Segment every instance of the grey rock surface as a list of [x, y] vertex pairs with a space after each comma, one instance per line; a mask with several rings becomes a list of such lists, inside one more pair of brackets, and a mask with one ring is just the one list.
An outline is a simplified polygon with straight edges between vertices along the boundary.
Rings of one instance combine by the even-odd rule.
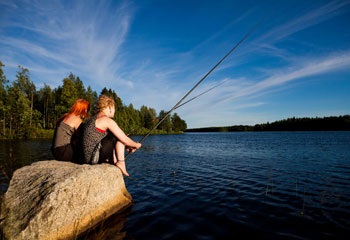
[[37, 162], [29, 166], [26, 166], [15, 171], [12, 178], [8, 189], [4, 196], [1, 206], [1, 220], [0, 225], [6, 239], [75, 239], [82, 233], [104, 220], [111, 215], [124, 209], [132, 204], [132, 197], [127, 191], [121, 171], [116, 167], [110, 164], [88, 165], [80, 165], [68, 162], [63, 162], [52, 160]]

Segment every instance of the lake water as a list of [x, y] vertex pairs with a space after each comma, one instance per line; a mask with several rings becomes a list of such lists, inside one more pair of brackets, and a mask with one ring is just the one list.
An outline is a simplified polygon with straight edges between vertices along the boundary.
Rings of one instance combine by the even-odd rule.
[[[143, 144], [142, 148], [127, 159], [127, 169], [131, 176], [125, 179], [127, 188], [133, 197], [134, 204], [123, 213], [114, 215], [98, 228], [81, 239], [234, 239], [349, 239], [350, 233], [350, 132], [243, 132], [241, 133], [188, 133], [180, 135], [156, 135], [148, 137]], [[2, 168], [1, 181], [1, 192], [6, 191], [8, 180], [5, 175], [10, 176], [15, 169], [35, 161], [52, 159], [49, 140], [23, 141], [17, 142], [1, 141], [0, 158]]]

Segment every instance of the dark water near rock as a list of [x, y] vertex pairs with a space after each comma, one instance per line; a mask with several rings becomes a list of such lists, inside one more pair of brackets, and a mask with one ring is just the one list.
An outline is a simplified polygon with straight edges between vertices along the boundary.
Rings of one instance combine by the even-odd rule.
[[[143, 144], [143, 148], [129, 157], [127, 164], [131, 177], [125, 179], [126, 185], [134, 200], [134, 205], [121, 214], [114, 215], [95, 231], [87, 235], [82, 239], [244, 239], [248, 238], [259, 239], [348, 239], [350, 235], [350, 132], [249, 132], [245, 133], [196, 133], [177, 135], [150, 136]], [[8, 181], [5, 175], [10, 176], [14, 169], [38, 160], [53, 159], [49, 151], [50, 141], [44, 141], [0, 142], [0, 162], [2, 167], [1, 182], [2, 194], [6, 189]]]

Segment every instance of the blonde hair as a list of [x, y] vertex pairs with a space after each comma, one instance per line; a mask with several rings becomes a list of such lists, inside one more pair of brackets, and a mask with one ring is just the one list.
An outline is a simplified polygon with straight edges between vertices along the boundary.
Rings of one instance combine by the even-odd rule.
[[97, 101], [96, 107], [99, 112], [105, 109], [105, 108], [115, 106], [115, 103], [113, 98], [107, 96], [102, 94], [102, 96], [101, 94]]

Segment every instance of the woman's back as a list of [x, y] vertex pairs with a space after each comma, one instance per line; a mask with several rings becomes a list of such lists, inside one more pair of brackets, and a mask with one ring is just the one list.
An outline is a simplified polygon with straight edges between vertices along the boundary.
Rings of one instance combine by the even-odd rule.
[[101, 146], [101, 141], [107, 134], [107, 132], [96, 128], [95, 123], [97, 118], [97, 114], [85, 122], [80, 125], [78, 132], [78, 147], [77, 145], [79, 163], [97, 164], [99, 159], [99, 151]]

